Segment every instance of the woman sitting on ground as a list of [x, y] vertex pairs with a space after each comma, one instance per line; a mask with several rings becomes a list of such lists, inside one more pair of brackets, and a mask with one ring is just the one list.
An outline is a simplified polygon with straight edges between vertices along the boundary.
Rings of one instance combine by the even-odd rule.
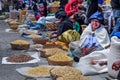
[[[51, 39], [52, 38], [56, 38], [60, 41], [67, 43], [73, 42], [74, 41], [79, 40], [81, 31], [81, 28], [78, 22], [76, 21], [75, 16], [76, 15], [73, 15], [69, 18], [65, 18], [65, 16], [63, 16], [63, 12], [65, 15], [65, 12], [63, 11], [59, 11], [61, 12], [57, 13], [56, 17], [61, 21], [56, 32], [52, 33]], [[56, 33], [57, 33], [57, 35], [53, 35]]]
[[70, 50], [72, 54], [73, 55], [75, 60], [78, 61], [79, 61], [79, 58], [88, 54], [89, 54], [94, 51], [102, 50], [111, 44], [110, 43], [110, 42], [108, 34], [106, 30], [102, 24], [101, 24], [103, 20], [103, 17], [101, 12], [97, 12], [93, 14], [90, 18], [91, 23], [88, 25], [88, 26], [83, 32], [81, 36], [79, 41], [76, 41], [69, 44]]
[[72, 29], [73, 31], [72, 21], [70, 21], [70, 20], [65, 17], [67, 17], [65, 11], [64, 10], [60, 10], [56, 13], [56, 17], [60, 22], [60, 23], [58, 27], [57, 31], [56, 31], [51, 34], [51, 38], [56, 38], [62, 34], [64, 32], [70, 29]]

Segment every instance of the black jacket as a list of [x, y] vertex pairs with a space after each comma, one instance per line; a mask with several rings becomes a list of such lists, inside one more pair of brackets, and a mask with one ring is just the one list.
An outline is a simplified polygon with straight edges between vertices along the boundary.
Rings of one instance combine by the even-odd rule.
[[111, 0], [111, 5], [113, 9], [120, 9], [120, 0]]
[[93, 14], [98, 11], [98, 0], [91, 0], [91, 3], [89, 4], [87, 14], [86, 13], [87, 19], [89, 19], [89, 17]]
[[64, 32], [71, 29], [73, 30], [73, 22], [72, 22], [68, 19], [66, 19], [60, 23], [58, 27], [58, 32], [57, 36], [59, 36]]

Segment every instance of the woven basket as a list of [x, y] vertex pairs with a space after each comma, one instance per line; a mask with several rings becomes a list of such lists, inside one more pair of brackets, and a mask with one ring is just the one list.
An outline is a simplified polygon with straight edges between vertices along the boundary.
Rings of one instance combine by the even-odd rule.
[[49, 65], [53, 65], [66, 66], [72, 66], [73, 62], [73, 60], [71, 61], [58, 61], [60, 62], [56, 61], [53, 61], [48, 58], [48, 63]]
[[59, 24], [59, 22], [55, 23], [46, 23], [46, 26], [49, 31], [53, 31], [58, 29], [57, 28]]
[[18, 27], [18, 25], [16, 24], [9, 24], [10, 29], [16, 30]]
[[56, 13], [58, 11], [59, 7], [60, 6], [53, 6], [48, 8], [49, 13]]
[[48, 39], [46, 38], [33, 38], [33, 43], [36, 44], [42, 44], [42, 45], [46, 44], [47, 41], [48, 43]]
[[28, 50], [30, 48], [30, 44], [12, 44], [11, 42], [11, 46], [13, 50]]

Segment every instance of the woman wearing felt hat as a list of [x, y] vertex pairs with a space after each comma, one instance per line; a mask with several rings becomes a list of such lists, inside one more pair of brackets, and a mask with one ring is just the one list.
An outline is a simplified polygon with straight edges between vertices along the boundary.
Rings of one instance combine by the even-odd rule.
[[108, 34], [106, 30], [102, 24], [101, 24], [103, 20], [103, 17], [101, 12], [97, 12], [95, 13], [89, 18], [90, 22], [90, 24], [86, 27], [81, 36], [79, 41], [72, 42], [69, 44], [70, 50], [73, 55], [75, 60], [78, 61], [79, 61], [79, 58], [88, 54], [89, 54], [94, 51], [97, 51], [105, 49], [106, 47], [110, 45], [110, 42]]

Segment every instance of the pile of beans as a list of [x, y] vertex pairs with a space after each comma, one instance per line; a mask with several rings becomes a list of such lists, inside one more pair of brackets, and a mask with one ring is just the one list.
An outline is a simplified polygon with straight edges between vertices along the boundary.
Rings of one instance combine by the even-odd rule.
[[34, 58], [29, 55], [23, 54], [15, 54], [7, 58], [7, 61], [10, 62], [26, 62], [31, 60], [34, 59]]

